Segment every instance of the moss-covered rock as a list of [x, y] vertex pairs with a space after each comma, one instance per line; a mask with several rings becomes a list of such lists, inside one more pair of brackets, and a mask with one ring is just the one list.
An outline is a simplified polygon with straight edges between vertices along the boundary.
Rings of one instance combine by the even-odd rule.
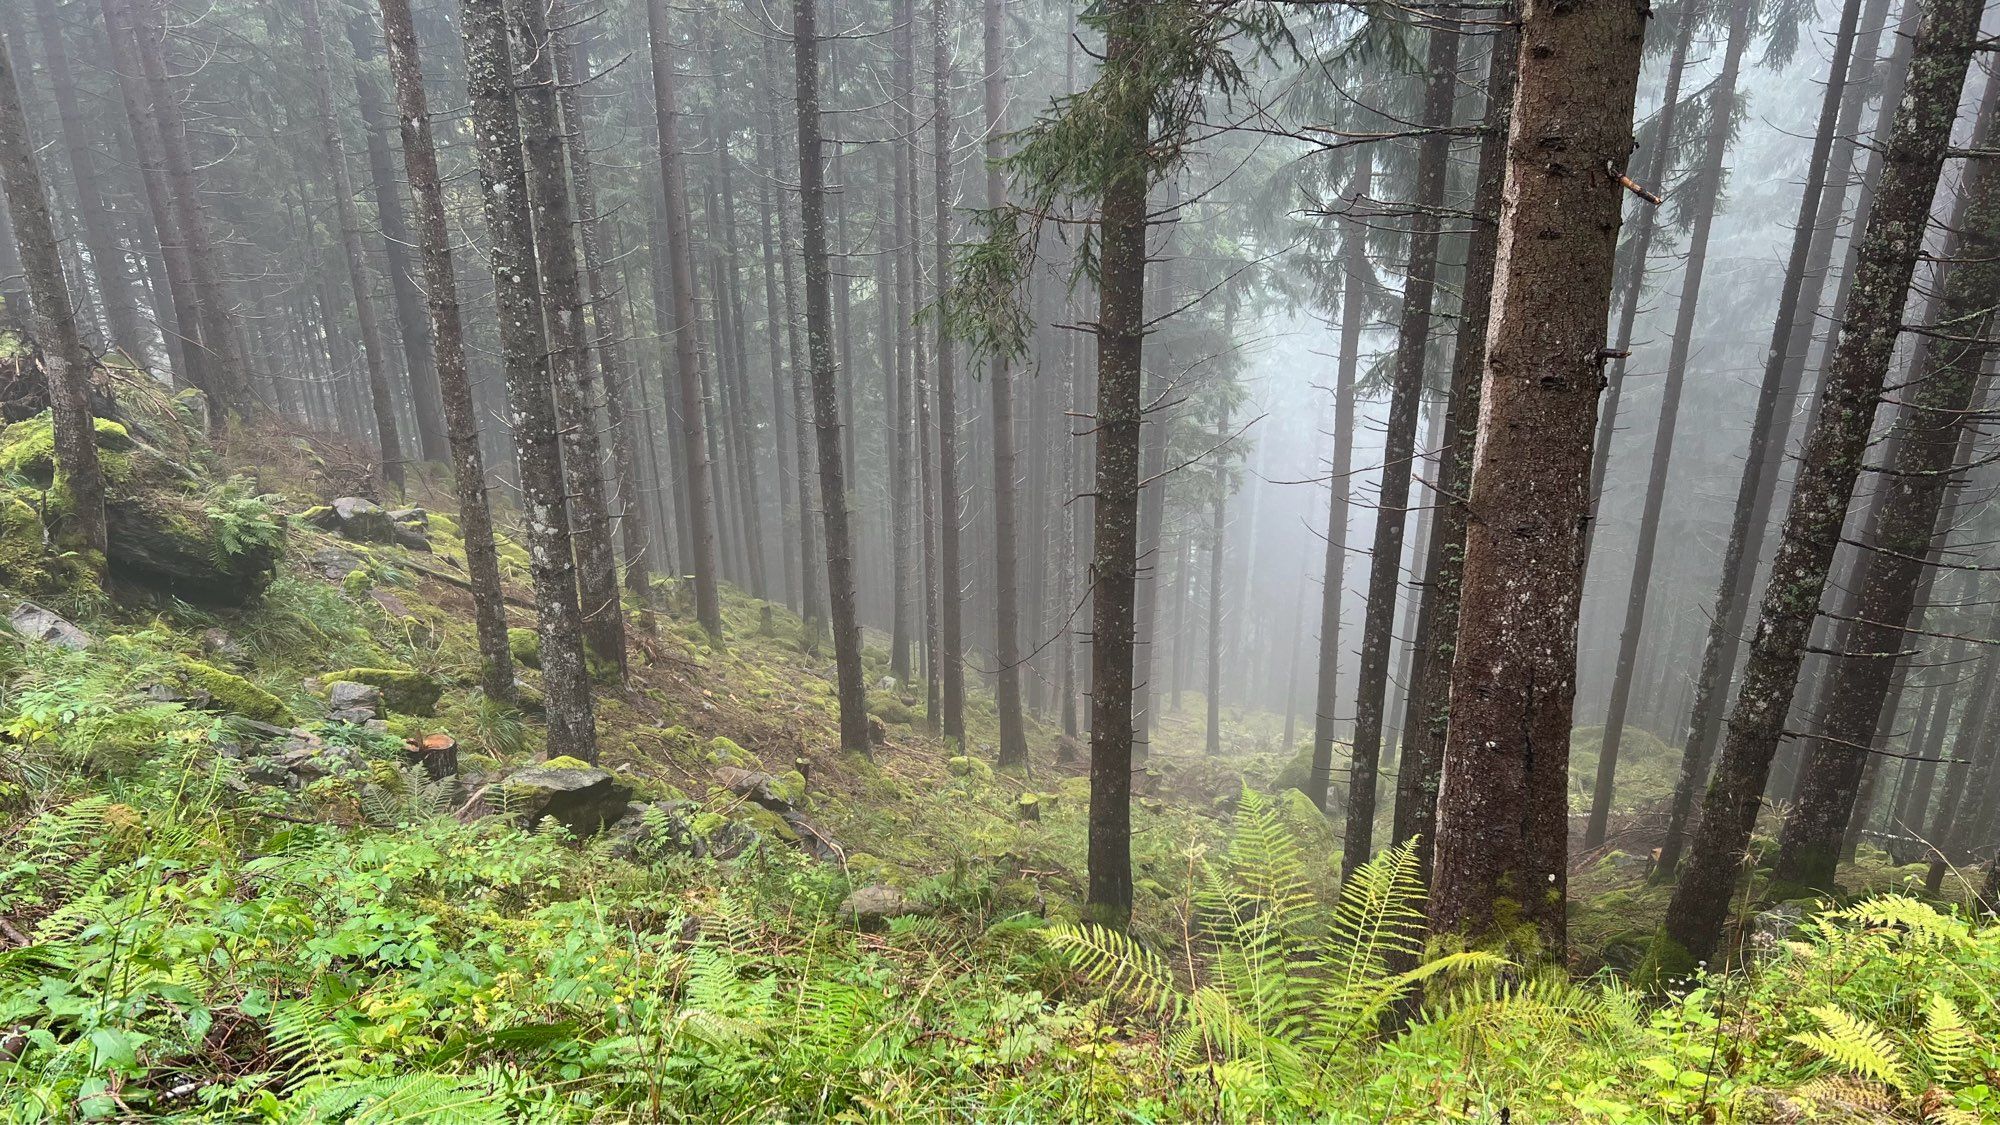
[[947, 767], [954, 776], [963, 777], [982, 782], [993, 780], [993, 768], [981, 759], [962, 755], [948, 758]]
[[411, 715], [428, 716], [434, 714], [443, 689], [441, 682], [424, 673], [410, 670], [371, 668], [353, 668], [324, 674], [322, 679], [328, 682], [343, 680], [370, 685], [380, 689], [385, 704], [391, 710]]
[[541, 669], [539, 636], [535, 629], [522, 627], [514, 627], [507, 630], [508, 646], [513, 660], [519, 665], [533, 669]]
[[[53, 479], [55, 444], [52, 416], [45, 412], [37, 416], [8, 426], [0, 432], [0, 473], [19, 476], [44, 484]], [[102, 417], [93, 419], [99, 453], [123, 453], [134, 449], [134, 444], [126, 427], [115, 421]], [[107, 458], [104, 467], [108, 480], [129, 463], [124, 460]]]
[[705, 757], [711, 764], [731, 766], [752, 770], [760, 770], [763, 763], [732, 740], [723, 736], [717, 736], [709, 742]]
[[291, 711], [279, 698], [241, 676], [192, 659], [182, 658], [177, 665], [177, 673], [190, 694], [206, 700], [205, 709], [234, 713], [255, 721], [280, 726], [291, 726], [295, 720]]

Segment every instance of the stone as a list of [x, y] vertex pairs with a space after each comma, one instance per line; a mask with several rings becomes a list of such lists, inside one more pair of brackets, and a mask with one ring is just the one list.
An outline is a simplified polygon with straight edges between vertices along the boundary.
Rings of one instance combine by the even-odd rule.
[[432, 547], [426, 535], [421, 529], [401, 524], [395, 524], [392, 531], [393, 540], [397, 545], [409, 550], [425, 553], [432, 553]]
[[610, 772], [569, 759], [559, 759], [513, 772], [499, 784], [506, 808], [520, 815], [523, 824], [533, 827], [545, 819], [553, 819], [580, 836], [594, 835], [624, 816], [633, 793]]
[[781, 815], [793, 811], [795, 805], [781, 791], [779, 779], [768, 773], [731, 766], [720, 766], [713, 772], [716, 782], [731, 793]]
[[233, 664], [242, 665], [249, 663], [249, 654], [247, 649], [226, 631], [220, 628], [209, 628], [202, 633], [202, 647], [208, 655], [221, 658]]
[[315, 572], [332, 581], [339, 581], [363, 566], [361, 559], [349, 552], [333, 547], [324, 547], [314, 552], [309, 558], [309, 562]]
[[614, 858], [635, 862], [644, 862], [672, 854], [694, 854], [702, 850], [687, 816], [694, 807], [691, 802], [676, 801], [654, 804], [631, 802], [609, 836], [609, 854]]
[[397, 524], [427, 531], [430, 526], [430, 514], [420, 506], [388, 511], [388, 517]]
[[902, 892], [886, 884], [876, 883], [856, 889], [843, 900], [838, 909], [841, 918], [851, 920], [863, 931], [871, 932], [885, 929], [890, 918], [925, 914], [929, 911], [921, 905], [910, 901]]
[[382, 702], [388, 710], [408, 715], [425, 716], [433, 715], [444, 686], [432, 676], [413, 670], [376, 668], [353, 668], [327, 673], [326, 678], [329, 683], [344, 680], [370, 685], [380, 689]]
[[348, 496], [335, 499], [331, 505], [341, 535], [356, 542], [389, 544], [395, 541], [395, 523], [389, 514], [373, 502], [361, 497]]
[[368, 595], [386, 614], [395, 619], [407, 618], [412, 616], [407, 604], [394, 594], [378, 588], [369, 590]]
[[74, 651], [80, 651], [88, 647], [94, 639], [89, 634], [64, 618], [34, 603], [23, 601], [8, 616], [8, 623], [15, 632], [31, 639]]
[[344, 721], [359, 722], [378, 716], [383, 702], [382, 691], [373, 685], [349, 680], [334, 680], [326, 685], [325, 691], [331, 708], [336, 711], [357, 711], [366, 712], [358, 719], [350, 719]]

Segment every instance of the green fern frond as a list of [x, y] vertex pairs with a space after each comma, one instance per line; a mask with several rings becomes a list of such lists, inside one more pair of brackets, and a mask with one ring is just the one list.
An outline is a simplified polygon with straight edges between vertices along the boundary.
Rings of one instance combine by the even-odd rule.
[[1851, 1014], [1834, 1005], [1817, 1005], [1808, 1010], [1826, 1028], [1825, 1032], [1806, 1032], [1793, 1035], [1791, 1039], [1818, 1053], [1849, 1073], [1871, 1078], [1903, 1091], [1909, 1076], [1899, 1050], [1882, 1029], [1870, 1021]]
[[1178, 1015], [1184, 1002], [1165, 961], [1127, 934], [1096, 925], [1082, 924], [1056, 927], [1043, 931], [1052, 947], [1092, 983], [1146, 1009], [1165, 1016]]
[[1979, 1041], [1978, 1037], [1954, 1002], [1941, 993], [1932, 992], [1926, 1002], [1922, 1043], [1924, 1056], [1936, 1077], [1949, 1078], [1974, 1057]]

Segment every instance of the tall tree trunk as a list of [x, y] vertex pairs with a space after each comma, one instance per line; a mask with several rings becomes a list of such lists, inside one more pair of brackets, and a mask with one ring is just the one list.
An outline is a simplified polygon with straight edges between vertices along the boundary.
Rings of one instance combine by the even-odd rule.
[[424, 299], [416, 283], [408, 248], [412, 243], [408, 222], [397, 189], [395, 171], [385, 132], [392, 127], [386, 120], [382, 93], [372, 72], [376, 37], [369, 21], [357, 15], [349, 20], [348, 35], [357, 66], [354, 76], [358, 110], [365, 134], [379, 227], [408, 378], [407, 387], [415, 419], [419, 458], [430, 463], [452, 457], [433, 342], [424, 315]]
[[680, 396], [681, 441], [688, 502], [681, 514], [689, 529], [698, 622], [714, 637], [722, 633], [714, 499], [709, 470], [708, 438], [702, 410], [702, 375], [696, 343], [696, 316], [689, 208], [679, 133], [679, 123], [666, 0], [647, 0], [649, 38], [657, 122], [658, 150], [667, 219], [672, 334]]
[[835, 648], [841, 743], [843, 751], [869, 753], [868, 724], [850, 530], [840, 433], [841, 425], [835, 365], [823, 158], [820, 126], [818, 41], [815, 0], [793, 0], [793, 29], [799, 175], [811, 374], [822, 506], [825, 521], [829, 611]]
[[[1230, 483], [1224, 467], [1218, 462], [1212, 506], [1209, 551], [1206, 656], [1206, 723], [1205, 752], [1216, 756], [1221, 750], [1220, 714], [1223, 607], [1223, 578], [1227, 549], [1227, 505]], [[1225, 388], [1217, 419], [1217, 444], [1229, 441], [1230, 411]], [[1225, 346], [1233, 346], [1233, 316], [1230, 325], [1230, 339], [1225, 340]]]
[[1428, 32], [1422, 121], [1431, 131], [1420, 143], [1412, 201], [1413, 217], [1375, 523], [1360, 658], [1354, 742], [1342, 858], [1343, 878], [1369, 859], [1372, 849], [1388, 673], [1393, 641], [1394, 612], [1401, 578], [1412, 464], [1431, 323], [1439, 240], [1438, 212], [1443, 203], [1450, 146], [1449, 127], [1457, 81], [1458, 34], [1439, 25]]
[[[778, 267], [773, 241], [774, 205], [770, 176], [758, 176], [759, 227], [769, 368], [774, 423], [773, 446], [777, 459], [776, 481], [780, 508], [781, 553], [785, 574], [785, 595], [789, 605], [804, 614], [806, 602], [800, 570], [801, 553], [799, 527], [803, 514], [795, 503], [802, 457], [791, 443], [792, 420], [789, 405], [789, 382], [785, 373], [787, 311], [779, 296]], [[763, 167], [770, 167], [769, 147], [760, 129], [756, 141], [756, 154]]]
[[916, 334], [913, 328], [916, 262], [914, 230], [916, 163], [914, 104], [914, 0], [894, 0], [892, 40], [892, 125], [898, 138], [893, 149], [892, 217], [895, 350], [888, 456], [891, 537], [892, 619], [890, 674], [905, 683], [911, 676], [911, 484], [913, 372]]
[[[753, 443], [755, 419], [748, 369], [733, 175], [734, 159], [731, 150], [735, 132], [729, 112], [728, 57], [722, 45], [722, 22], [720, 18], [710, 23], [710, 54], [715, 104], [711, 117], [716, 166], [711, 224], [719, 229], [721, 250], [714, 295], [718, 312], [717, 357], [728, 356], [728, 363], [718, 363], [717, 372], [726, 380], [738, 407], [728, 414], [731, 451], [734, 456], [743, 545], [751, 594], [760, 599], [770, 598], [757, 470], [758, 458]], [[729, 330], [721, 330], [725, 318]]]
[[1791, 360], [1804, 346], [1794, 339], [1793, 325], [1800, 317], [1831, 150], [1844, 103], [1845, 85], [1854, 49], [1863, 0], [1847, 0], [1835, 38], [1829, 81], [1825, 89], [1775, 319], [1754, 414], [1730, 532], [1720, 569], [1721, 577], [1697, 676], [1687, 739], [1654, 878], [1663, 882], [1674, 878], [1686, 838], [1688, 821], [1717, 743], [1778, 474], [1778, 463], [1785, 449], [1790, 413], [1781, 413], [1796, 392], [1799, 369]]
[[213, 247], [199, 197], [193, 162], [188, 150], [178, 101], [170, 85], [160, 45], [165, 29], [142, 15], [141, 4], [160, 6], [157, 0], [104, 0], [107, 19], [121, 22], [133, 46], [145, 84], [145, 115], [151, 118], [163, 168], [163, 183], [172, 204], [201, 332], [202, 369], [207, 374], [211, 420], [221, 425], [231, 414], [248, 415], [255, 405], [248, 374], [238, 347], [218, 254]]
[[[1895, 451], [1885, 468], [1885, 490], [1859, 582], [1858, 612], [1843, 629], [1826, 698], [1829, 705], [1781, 836], [1776, 877], [1830, 890], [1842, 834], [1855, 811], [1863, 769], [1876, 745], [1878, 724], [1911, 637], [1901, 623], [1921, 620], [1919, 592], [1925, 586], [1926, 556], [1943, 530], [1938, 520], [1951, 486], [1962, 431], [1988, 351], [1994, 293], [2000, 293], [2000, 171], [1989, 161], [1973, 161], [1967, 169], [1947, 228], [1946, 270], [1933, 331], [1951, 338], [1930, 340], [1923, 365], [1901, 396], [1906, 404], [1896, 423], [1902, 434], [1884, 446]], [[1995, 109], [2000, 83], [1988, 81], [1972, 147], [1989, 149], [1995, 141]]]
[[35, 0], [35, 14], [47, 71], [56, 101], [58, 123], [77, 201], [77, 209], [109, 328], [108, 345], [122, 350], [136, 361], [145, 361], [148, 340], [141, 327], [130, 280], [126, 272], [126, 259], [99, 179], [92, 143], [79, 105], [74, 74], [55, 0]]
[[1448, 391], [1438, 485], [1440, 501], [1425, 554], [1423, 611], [1414, 640], [1418, 653], [1408, 691], [1392, 831], [1394, 844], [1418, 837], [1423, 870], [1428, 876], [1434, 851], [1439, 778], [1449, 715], [1449, 691], [1460, 622], [1468, 509], [1464, 497], [1473, 472], [1500, 217], [1516, 71], [1517, 32], [1510, 25], [1495, 36], [1490, 51], [1485, 108], [1473, 205], [1475, 225], [1469, 240], [1458, 338]]
[[[936, 388], [939, 595], [940, 601], [940, 649], [936, 655], [941, 667], [943, 733], [965, 752], [963, 641], [960, 553], [961, 501], [958, 480], [958, 434], [953, 340], [940, 323], [936, 338], [934, 373]], [[932, 0], [933, 112], [931, 121], [935, 178], [934, 261], [937, 307], [944, 307], [949, 300], [950, 206], [952, 171], [950, 84], [952, 78], [948, 52], [947, 0]]]
[[[1354, 219], [1343, 234], [1341, 319], [1332, 435], [1333, 451], [1329, 472], [1329, 503], [1319, 629], [1314, 740], [1306, 794], [1321, 811], [1328, 811], [1338, 696], [1341, 619], [1344, 591], [1354, 432], [1356, 423], [1355, 384], [1358, 371], [1360, 337], [1365, 325], [1365, 288], [1370, 277], [1364, 224]], [[1372, 154], [1365, 148], [1358, 150], [1348, 198], [1350, 209], [1360, 206], [1372, 190]]]
[[476, 140], [511, 430], [517, 455], [531, 577], [535, 595], [547, 733], [546, 756], [596, 760], [595, 715], [585, 662], [568, 504], [544, 324], [540, 270], [536, 258], [520, 123], [504, 0], [462, 0], [459, 6], [474, 134]]
[[571, 492], [572, 533], [585, 644], [591, 655], [622, 678], [627, 668], [624, 621], [598, 432], [599, 387], [588, 356], [584, 327], [584, 296], [577, 269], [578, 256], [565, 137], [581, 127], [561, 116], [554, 61], [562, 49], [549, 33], [545, 0], [517, 0], [508, 11], [523, 52], [519, 90], [523, 144], [547, 314], [552, 383], [563, 434], [564, 462]]
[[589, 79], [588, 62], [580, 36], [571, 29], [572, 13], [566, 0], [551, 0], [547, 13], [556, 33], [552, 41], [555, 81], [559, 95], [581, 248], [589, 294], [593, 348], [602, 378], [607, 419], [612, 441], [612, 465], [618, 485], [618, 521], [624, 555], [626, 588], [642, 600], [650, 598], [649, 532], [644, 503], [640, 501], [641, 477], [631, 431], [634, 420], [629, 391], [632, 379], [625, 349], [626, 327], [605, 252], [607, 219], [600, 205], [580, 86]]
[[59, 525], [50, 529], [54, 544], [86, 553], [87, 565], [101, 572], [107, 543], [104, 476], [99, 460], [90, 402], [91, 358], [80, 337], [49, 210], [45, 184], [36, 161], [18, 76], [5, 38], [0, 36], [0, 183], [29, 297], [34, 335], [41, 347], [53, 430], [54, 479], [50, 509], [61, 513]]
[[450, 236], [410, 0], [380, 0], [391, 77], [416, 222], [416, 234], [435, 343], [436, 372], [448, 437], [482, 667], [482, 684], [489, 699], [510, 700], [514, 697], [514, 675], [475, 409], [450, 244]]
[[[1086, 917], [1122, 929], [1131, 914], [1130, 801], [1133, 737], [1134, 622], [1138, 540], [1139, 456], [1144, 404], [1142, 399], [1146, 248], [1148, 214], [1145, 151], [1149, 140], [1146, 104], [1131, 92], [1113, 95], [1101, 145], [1116, 165], [1099, 201], [1096, 431], [1092, 613], [1091, 758]], [[1107, 5], [1103, 69], [1129, 83], [1144, 45], [1146, 0], [1111, 0]]]
[[302, 23], [302, 47], [306, 53], [320, 135], [321, 151], [333, 188], [341, 244], [351, 296], [360, 331], [360, 344], [383, 476], [400, 494], [404, 488], [404, 469], [394, 405], [384, 364], [383, 346], [362, 248], [358, 209], [332, 100], [330, 70], [320, 23], [319, 0], [304, 0], [299, 9]]
[[[994, 505], [994, 542], [997, 680], [995, 690], [999, 743], [996, 763], [1003, 769], [1023, 768], [1028, 760], [1021, 699], [1018, 545], [1013, 379], [1008, 356], [1002, 352], [989, 357]], [[1001, 24], [1002, 0], [985, 0], [983, 7], [984, 77], [987, 170], [986, 199], [988, 208], [997, 210], [1006, 204], [1003, 170], [1006, 63]]]
[[1662, 972], [1680, 971], [1714, 952], [1803, 660], [1809, 634], [1854, 488], [1901, 320], [1903, 304], [1923, 238], [1978, 26], [1981, 5], [1974, 0], [1926, 0], [1906, 95], [1887, 145], [1882, 186], [1865, 232], [1855, 293], [1822, 393], [1825, 404], [1807, 442], [1744, 677], [1686, 870], [1676, 888], [1653, 963]]
[[1480, 943], [1521, 944], [1521, 952], [1561, 964], [1565, 946], [1568, 756], [1592, 441], [1623, 190], [1616, 175], [1630, 155], [1633, 106], [1643, 37], [1645, 7], [1630, 0], [1528, 1], [1523, 7], [1478, 441], [1470, 487], [1462, 607], [1452, 678], [1449, 726], [1442, 770], [1431, 913], [1432, 928]]
[[1683, 188], [1694, 193], [1692, 227], [1660, 404], [1618, 651], [1583, 846], [1592, 849], [1603, 842], [1615, 789], [1615, 776], [1653, 576], [1654, 558], [1670, 469], [1681, 396], [1693, 339], [1711, 232], [1723, 186], [1724, 165], [1736, 100], [1735, 86], [1749, 35], [1749, 7], [1732, 4], [1722, 69], [1710, 90], [1711, 123], [1697, 164]]

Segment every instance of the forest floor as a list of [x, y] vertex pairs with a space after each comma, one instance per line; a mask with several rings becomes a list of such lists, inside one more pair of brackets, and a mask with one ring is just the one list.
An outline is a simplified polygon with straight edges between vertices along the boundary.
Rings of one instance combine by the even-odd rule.
[[[888, 681], [885, 638], [867, 635], [867, 677], [883, 740], [868, 757], [838, 751], [830, 651], [803, 653], [797, 617], [731, 590], [720, 643], [671, 610], [681, 593], [662, 582], [656, 607], [628, 606], [633, 658], [627, 683], [599, 685], [600, 777], [561, 761], [551, 790], [533, 712], [483, 699], [452, 506], [435, 485], [418, 485], [430, 550], [356, 541], [321, 526], [354, 467], [341, 450], [276, 433], [238, 434], [225, 458], [179, 439], [177, 501], [199, 501], [224, 553], [283, 528], [274, 582], [248, 606], [195, 605], [127, 580], [103, 590], [28, 542], [37, 505], [29, 421], [0, 434], [0, 611], [32, 601], [88, 633], [87, 647], [0, 639], [0, 1121], [136, 1119], [327, 1121], [679, 1120], [2000, 1121], [2000, 929], [1957, 902], [1920, 899], [1921, 868], [1897, 868], [1871, 849], [1843, 875], [1848, 901], [1769, 903], [1748, 887], [1733, 964], [1651, 997], [1619, 981], [1666, 904], [1644, 873], [1650, 807], [1671, 783], [1671, 748], [1630, 737], [1625, 830], [1573, 868], [1572, 973], [1525, 973], [1478, 954], [1414, 947], [1421, 892], [1408, 851], [1391, 851], [1339, 890], [1337, 829], [1286, 782], [1302, 769], [1275, 715], [1227, 713], [1223, 754], [1201, 752], [1201, 696], [1166, 697], [1133, 808], [1136, 915], [1130, 938], [1077, 927], [1089, 791], [1080, 746], [1031, 720], [1029, 771], [995, 774], [992, 698], [971, 692], [966, 754], [924, 729], [922, 687]], [[432, 782], [405, 758], [405, 742], [443, 732], [458, 742], [458, 787]], [[360, 676], [385, 688], [375, 723], [328, 700], [328, 682]], [[618, 818], [600, 833], [525, 823], [541, 808]], [[509, 592], [528, 605], [524, 554], [503, 544]], [[530, 613], [510, 608], [519, 655], [533, 659]]]

